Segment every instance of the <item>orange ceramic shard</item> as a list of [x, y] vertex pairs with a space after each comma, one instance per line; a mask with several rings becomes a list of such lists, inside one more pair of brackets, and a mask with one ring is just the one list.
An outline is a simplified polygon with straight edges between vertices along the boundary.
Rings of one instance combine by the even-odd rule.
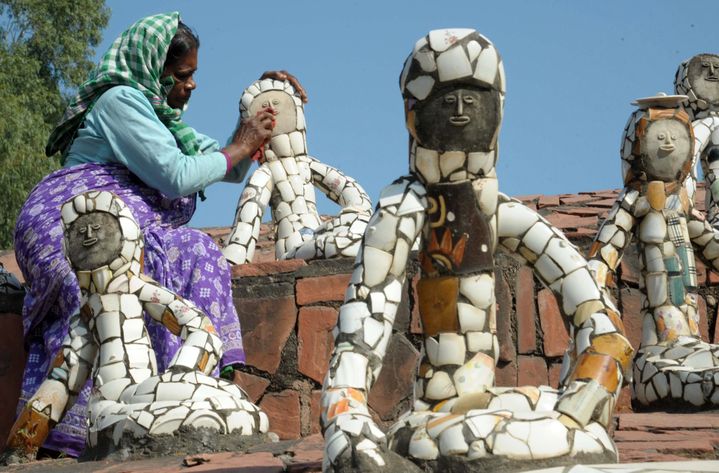
[[600, 241], [595, 241], [592, 245], [590, 249], [588, 254], [589, 258], [595, 257], [603, 245]]
[[62, 366], [65, 361], [63, 350], [62, 349], [58, 351], [58, 353], [54, 359], [51, 367], [54, 368], [58, 368]]
[[89, 304], [85, 304], [81, 307], [80, 312], [80, 314], [82, 318], [85, 322], [87, 322], [93, 318], [93, 312]]
[[426, 426], [427, 430], [431, 429], [438, 426], [448, 422], [452, 422], [453, 420], [461, 416], [457, 415], [450, 414], [448, 415], [439, 417], [439, 418], [429, 421]]
[[198, 368], [199, 370], [204, 372], [206, 367], [209, 360], [209, 354], [206, 352], [204, 352], [198, 364]]
[[647, 199], [652, 209], [659, 211], [663, 210], [666, 202], [666, 198], [664, 185], [664, 181], [650, 181], [647, 186]]
[[20, 450], [29, 454], [35, 454], [39, 448], [45, 441], [49, 433], [50, 429], [54, 426], [54, 422], [46, 415], [33, 409], [28, 405], [23, 410], [14, 424], [8, 438], [7, 447]]
[[460, 328], [457, 313], [457, 300], [459, 292], [459, 279], [455, 277], [441, 277], [437, 278], [421, 278], [417, 284], [418, 300], [418, 305], [425, 336], [432, 336], [445, 332], [458, 333]]
[[572, 376], [573, 380], [594, 380], [604, 387], [610, 393], [616, 392], [619, 382], [619, 376], [617, 366], [617, 362], [612, 356], [591, 352], [591, 347], [579, 357], [576, 367]]
[[624, 325], [618, 313], [608, 308], [605, 309], [605, 310], [608, 317], [616, 328], [619, 333], [624, 334], [626, 333]]
[[328, 410], [327, 417], [329, 421], [336, 416], [348, 411], [350, 407], [350, 402], [348, 398], [343, 398], [338, 401], [330, 406]]
[[366, 403], [366, 398], [363, 392], [359, 390], [352, 388], [346, 388], [346, 393], [349, 397], [349, 398], [361, 403]]
[[624, 372], [628, 371], [631, 365], [633, 350], [627, 339], [623, 336], [617, 333], [610, 333], [598, 336], [593, 339], [591, 345], [591, 349], [598, 354], [609, 355], [618, 361]]
[[169, 331], [175, 335], [179, 335], [181, 330], [177, 319], [173, 313], [169, 309], [165, 309], [162, 316], [161, 322]]

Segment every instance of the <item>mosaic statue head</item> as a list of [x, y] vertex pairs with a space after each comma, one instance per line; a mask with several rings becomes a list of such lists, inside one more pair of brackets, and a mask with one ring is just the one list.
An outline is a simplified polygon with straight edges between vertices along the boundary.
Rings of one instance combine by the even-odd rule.
[[76, 196], [63, 204], [61, 214], [64, 231], [64, 242], [66, 255], [75, 271], [94, 271], [102, 268], [112, 273], [111, 278], [129, 271], [138, 276], [141, 272], [143, 241], [140, 228], [129, 209], [116, 195], [106, 191], [91, 191]]
[[[444, 29], [432, 31], [416, 43], [413, 51], [406, 60], [400, 78], [400, 87], [405, 103], [406, 124], [414, 146], [440, 153], [440, 163], [442, 153], [464, 153], [466, 173], [480, 177], [494, 167], [496, 157], [497, 139], [502, 118], [505, 84], [502, 61], [494, 45], [477, 31], [470, 29]], [[422, 169], [424, 162], [410, 162], [411, 170], [427, 182], [435, 181], [432, 169]], [[477, 155], [475, 161], [483, 163], [473, 165], [471, 154]], [[438, 180], [446, 180], [447, 176], [440, 176]], [[486, 153], [491, 153], [491, 159], [487, 159]]]
[[693, 156], [694, 136], [690, 117], [681, 105], [688, 97], [681, 95], [668, 96], [662, 94], [637, 100], [633, 103], [639, 107], [630, 117], [624, 131], [622, 146], [623, 177], [626, 184], [654, 181], [662, 181], [666, 183], [680, 183], [685, 179], [690, 171]]
[[675, 78], [675, 93], [688, 96], [687, 108], [693, 119], [701, 118], [710, 112], [719, 112], [719, 55], [704, 53], [695, 56], [681, 63], [677, 70]]
[[268, 160], [278, 157], [285, 157], [306, 154], [305, 123], [303, 104], [300, 96], [289, 82], [270, 79], [264, 79], [253, 82], [243, 93], [240, 102], [240, 119], [248, 118], [255, 115], [264, 108], [271, 107], [275, 110], [275, 122], [270, 143], [266, 147], [266, 156]]

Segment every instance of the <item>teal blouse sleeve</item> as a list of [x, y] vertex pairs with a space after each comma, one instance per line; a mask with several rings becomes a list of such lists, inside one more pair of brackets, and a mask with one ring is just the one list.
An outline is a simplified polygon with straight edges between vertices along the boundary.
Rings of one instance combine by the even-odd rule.
[[124, 86], [115, 86], [100, 97], [86, 117], [84, 123], [70, 149], [65, 165], [69, 166], [89, 162], [122, 163], [149, 186], [172, 198], [191, 194], [223, 179], [227, 170], [227, 162], [216, 141], [201, 134], [201, 154], [192, 156], [183, 154], [179, 149], [172, 134], [157, 117], [148, 100], [139, 90]]

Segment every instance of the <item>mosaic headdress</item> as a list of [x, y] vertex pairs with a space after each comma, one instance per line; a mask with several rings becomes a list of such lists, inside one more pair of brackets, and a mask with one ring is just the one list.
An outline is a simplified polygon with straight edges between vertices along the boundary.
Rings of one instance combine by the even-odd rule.
[[648, 181], [644, 171], [642, 159], [644, 152], [642, 148], [642, 139], [652, 122], [663, 119], [674, 119], [684, 124], [689, 135], [690, 148], [681, 171], [681, 176], [677, 176], [677, 182], [683, 181], [690, 171], [692, 162], [694, 139], [693, 130], [690, 117], [681, 104], [688, 98], [683, 95], [676, 95], [668, 96], [664, 94], [659, 94], [655, 96], [636, 100], [633, 104], [638, 106], [637, 110], [632, 113], [624, 129], [621, 147], [622, 169], [624, 184], [637, 184]]
[[112, 235], [116, 242], [111, 251], [106, 252], [107, 263], [96, 268], [86, 268], [78, 267], [81, 261], [74, 261], [76, 255], [68, 255], [73, 268], [77, 270], [80, 286], [89, 289], [93, 292], [107, 292], [119, 290], [128, 291], [128, 271], [134, 275], [139, 276], [142, 272], [143, 249], [144, 245], [143, 237], [140, 227], [127, 206], [120, 198], [111, 192], [103, 191], [91, 191], [79, 195], [64, 203], [61, 209], [61, 215], [64, 232], [64, 241], [65, 251], [72, 253], [71, 237], [70, 233], [74, 228], [73, 224], [77, 222], [81, 217], [98, 212], [108, 214], [117, 221], [117, 226], [112, 228], [120, 235]]

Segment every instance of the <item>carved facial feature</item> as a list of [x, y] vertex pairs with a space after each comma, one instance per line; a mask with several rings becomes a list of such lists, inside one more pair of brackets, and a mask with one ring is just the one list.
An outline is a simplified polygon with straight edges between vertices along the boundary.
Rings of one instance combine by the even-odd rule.
[[467, 152], [489, 150], [499, 125], [499, 98], [497, 92], [475, 88], [466, 88], [457, 87], [442, 90], [416, 105], [415, 128], [419, 144], [426, 148], [441, 151], [462, 151]]
[[93, 270], [108, 264], [118, 256], [122, 247], [121, 232], [118, 220], [111, 214], [104, 212], [95, 212], [82, 215], [75, 220], [67, 233], [68, 243], [68, 256], [74, 267], [79, 270]]
[[271, 107], [275, 113], [275, 126], [273, 130], [272, 136], [288, 133], [296, 130], [297, 118], [296, 106], [291, 96], [283, 91], [271, 90], [257, 95], [251, 103], [248, 111], [250, 116], [254, 116], [260, 111], [265, 108]]
[[719, 105], [719, 55], [702, 54], [692, 58], [689, 64], [688, 76], [690, 85], [699, 99], [703, 99], [711, 104]]
[[675, 119], [660, 119], [650, 123], [642, 139], [641, 145], [644, 169], [649, 180], [659, 180], [667, 182], [681, 178], [681, 174], [687, 160], [691, 159], [691, 136], [685, 123]]

